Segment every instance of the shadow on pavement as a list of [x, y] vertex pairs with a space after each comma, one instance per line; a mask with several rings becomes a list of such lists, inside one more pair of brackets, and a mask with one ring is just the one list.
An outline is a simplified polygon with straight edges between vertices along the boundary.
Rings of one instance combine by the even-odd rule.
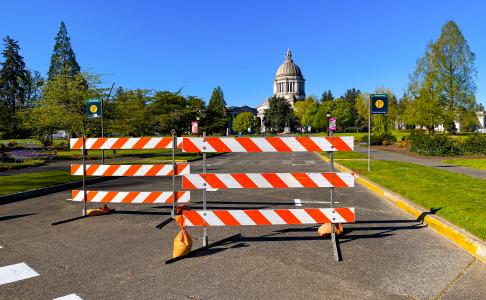
[[38, 213], [31, 213], [27, 214], [22, 214], [14, 215], [4, 216], [0, 216], [0, 221], [5, 221], [13, 219], [20, 218], [33, 215], [35, 215]]

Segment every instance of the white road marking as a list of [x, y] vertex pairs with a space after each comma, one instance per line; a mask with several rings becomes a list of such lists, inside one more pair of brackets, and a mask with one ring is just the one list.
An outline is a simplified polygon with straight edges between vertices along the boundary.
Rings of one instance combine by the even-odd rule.
[[220, 189], [218, 188], [209, 188], [205, 190], [211, 192], [217, 191]]
[[0, 268], [0, 285], [26, 279], [40, 275], [32, 269], [26, 264], [23, 262], [17, 264], [1, 267]]
[[74, 294], [71, 294], [57, 298], [53, 299], [54, 300], [83, 300], [82, 298], [77, 295], [73, 293]]
[[300, 199], [294, 199], [295, 205], [296, 206], [302, 206], [302, 203]]
[[[302, 203], [308, 203], [323, 204], [329, 204], [332, 202], [328, 201], [302, 201]], [[341, 202], [334, 201], [334, 204], [337, 204]]]

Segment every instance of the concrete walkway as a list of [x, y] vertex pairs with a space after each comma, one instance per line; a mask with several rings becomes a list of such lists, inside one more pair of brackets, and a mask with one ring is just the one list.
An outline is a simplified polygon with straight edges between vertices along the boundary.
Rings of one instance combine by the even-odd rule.
[[[482, 170], [447, 164], [443, 163], [444, 158], [430, 157], [423, 158], [419, 157], [415, 157], [395, 152], [372, 149], [371, 152], [371, 156], [373, 160], [389, 160], [406, 162], [425, 166], [432, 167], [437, 169], [446, 170], [450, 172], [461, 174], [481, 179], [486, 179], [486, 171]], [[359, 146], [355, 146], [355, 152], [367, 153], [367, 148]]]

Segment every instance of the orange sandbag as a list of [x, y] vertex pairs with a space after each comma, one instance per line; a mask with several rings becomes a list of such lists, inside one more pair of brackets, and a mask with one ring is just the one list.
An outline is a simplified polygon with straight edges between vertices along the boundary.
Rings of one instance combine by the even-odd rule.
[[[331, 223], [325, 223], [318, 228], [318, 234], [322, 236], [322, 237], [326, 237], [331, 235], [332, 228]], [[343, 232], [343, 224], [339, 223], [337, 224], [335, 224], [335, 231], [336, 235], [341, 235]]]
[[190, 236], [184, 226], [184, 218], [182, 215], [178, 215], [174, 217], [176, 221], [181, 229], [181, 230], [176, 236], [173, 243], [173, 258], [186, 255], [191, 252], [192, 244], [192, 240]]

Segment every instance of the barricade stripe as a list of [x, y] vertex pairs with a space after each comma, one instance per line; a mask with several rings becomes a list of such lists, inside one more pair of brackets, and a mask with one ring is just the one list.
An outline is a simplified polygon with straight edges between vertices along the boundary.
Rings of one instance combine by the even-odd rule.
[[239, 183], [240, 183], [243, 188], [258, 188], [258, 187], [246, 174], [242, 173], [238, 174], [229, 174]]
[[[154, 192], [141, 192], [135, 191], [129, 192], [107, 191], [87, 191], [87, 202], [110, 203], [142, 203], [146, 204], [157, 203], [172, 203], [174, 200], [172, 191], [162, 192], [158, 191]], [[182, 203], [186, 203], [190, 201], [190, 192], [186, 191], [176, 191], [178, 202]], [[83, 190], [72, 190], [72, 201], [83, 201]]]
[[352, 149], [339, 137], [327, 137], [328, 141], [339, 151], [352, 151]]
[[311, 152], [314, 151], [321, 151], [321, 149], [319, 147], [312, 139], [300, 137], [296, 137], [296, 139], [306, 150]]
[[201, 216], [197, 211], [189, 210], [184, 210], [183, 213], [184, 217], [190, 221], [185, 224], [190, 227], [190, 223], [193, 226], [208, 226], [208, 224]]
[[260, 211], [256, 210], [243, 210], [243, 212], [249, 216], [256, 224], [261, 225], [271, 225], [271, 222], [267, 219], [265, 217]]
[[201, 176], [206, 182], [208, 186], [208, 187], [215, 188], [227, 189], [228, 187], [220, 180], [216, 174], [205, 174]]
[[261, 149], [253, 142], [251, 138], [243, 137], [245, 138], [239, 138], [235, 140], [247, 151], [245, 152], [262, 152], [262, 149]]
[[301, 183], [303, 187], [310, 188], [315, 188], [319, 187], [315, 182], [311, 180], [307, 174], [303, 173], [292, 173], [293, 177], [299, 181]]
[[288, 186], [285, 182], [281, 180], [277, 174], [271, 173], [262, 173], [264, 174], [260, 174], [275, 188], [288, 188]]
[[222, 210], [220, 211], [213, 211], [215, 215], [223, 221], [223, 223], [228, 225], [229, 226], [236, 226], [241, 225], [230, 212]]
[[275, 212], [288, 224], [301, 224], [300, 220], [295, 217], [289, 210], [285, 209], [276, 209]]
[[[166, 165], [86, 165], [86, 175], [91, 176], [171, 176], [173, 173], [173, 166], [168, 164]], [[176, 167], [177, 172], [176, 175], [189, 174], [190, 170], [190, 166], [187, 164], [177, 164]], [[71, 175], [83, 175], [82, 165], [78, 164], [71, 164]]]
[[256, 188], [315, 188], [334, 187], [339, 188], [354, 187], [354, 173], [307, 173], [300, 172], [296, 173], [217, 173], [195, 174], [184, 174], [182, 182], [184, 189], [211, 189]]
[[192, 137], [183, 137], [182, 147], [184, 152], [290, 152], [313, 151], [352, 151], [354, 145], [354, 137], [262, 137], [239, 137], [235, 138], [225, 137], [210, 137], [206, 138]]
[[314, 222], [321, 223], [331, 223], [331, 220], [328, 218], [326, 216], [321, 210], [317, 209], [307, 209], [306, 212], [316, 221]]
[[354, 222], [355, 220], [355, 214], [350, 209], [346, 208], [336, 208], [336, 212], [340, 214], [347, 222]]
[[292, 225], [307, 224], [340, 223], [350, 223], [355, 221], [354, 208], [307, 208], [305, 209], [271, 209], [249, 210], [196, 210], [184, 210], [183, 214], [185, 218], [185, 222], [187, 226], [234, 226], [257, 225], [277, 225], [294, 224]]
[[347, 187], [346, 183], [335, 173], [324, 173], [323, 175], [327, 181], [328, 180], [334, 187]]
[[279, 152], [292, 152], [292, 149], [284, 143], [282, 139], [277, 137], [270, 137], [266, 140]]
[[206, 141], [218, 152], [233, 152], [230, 148], [221, 141], [221, 139], [217, 138], [206, 138]]

